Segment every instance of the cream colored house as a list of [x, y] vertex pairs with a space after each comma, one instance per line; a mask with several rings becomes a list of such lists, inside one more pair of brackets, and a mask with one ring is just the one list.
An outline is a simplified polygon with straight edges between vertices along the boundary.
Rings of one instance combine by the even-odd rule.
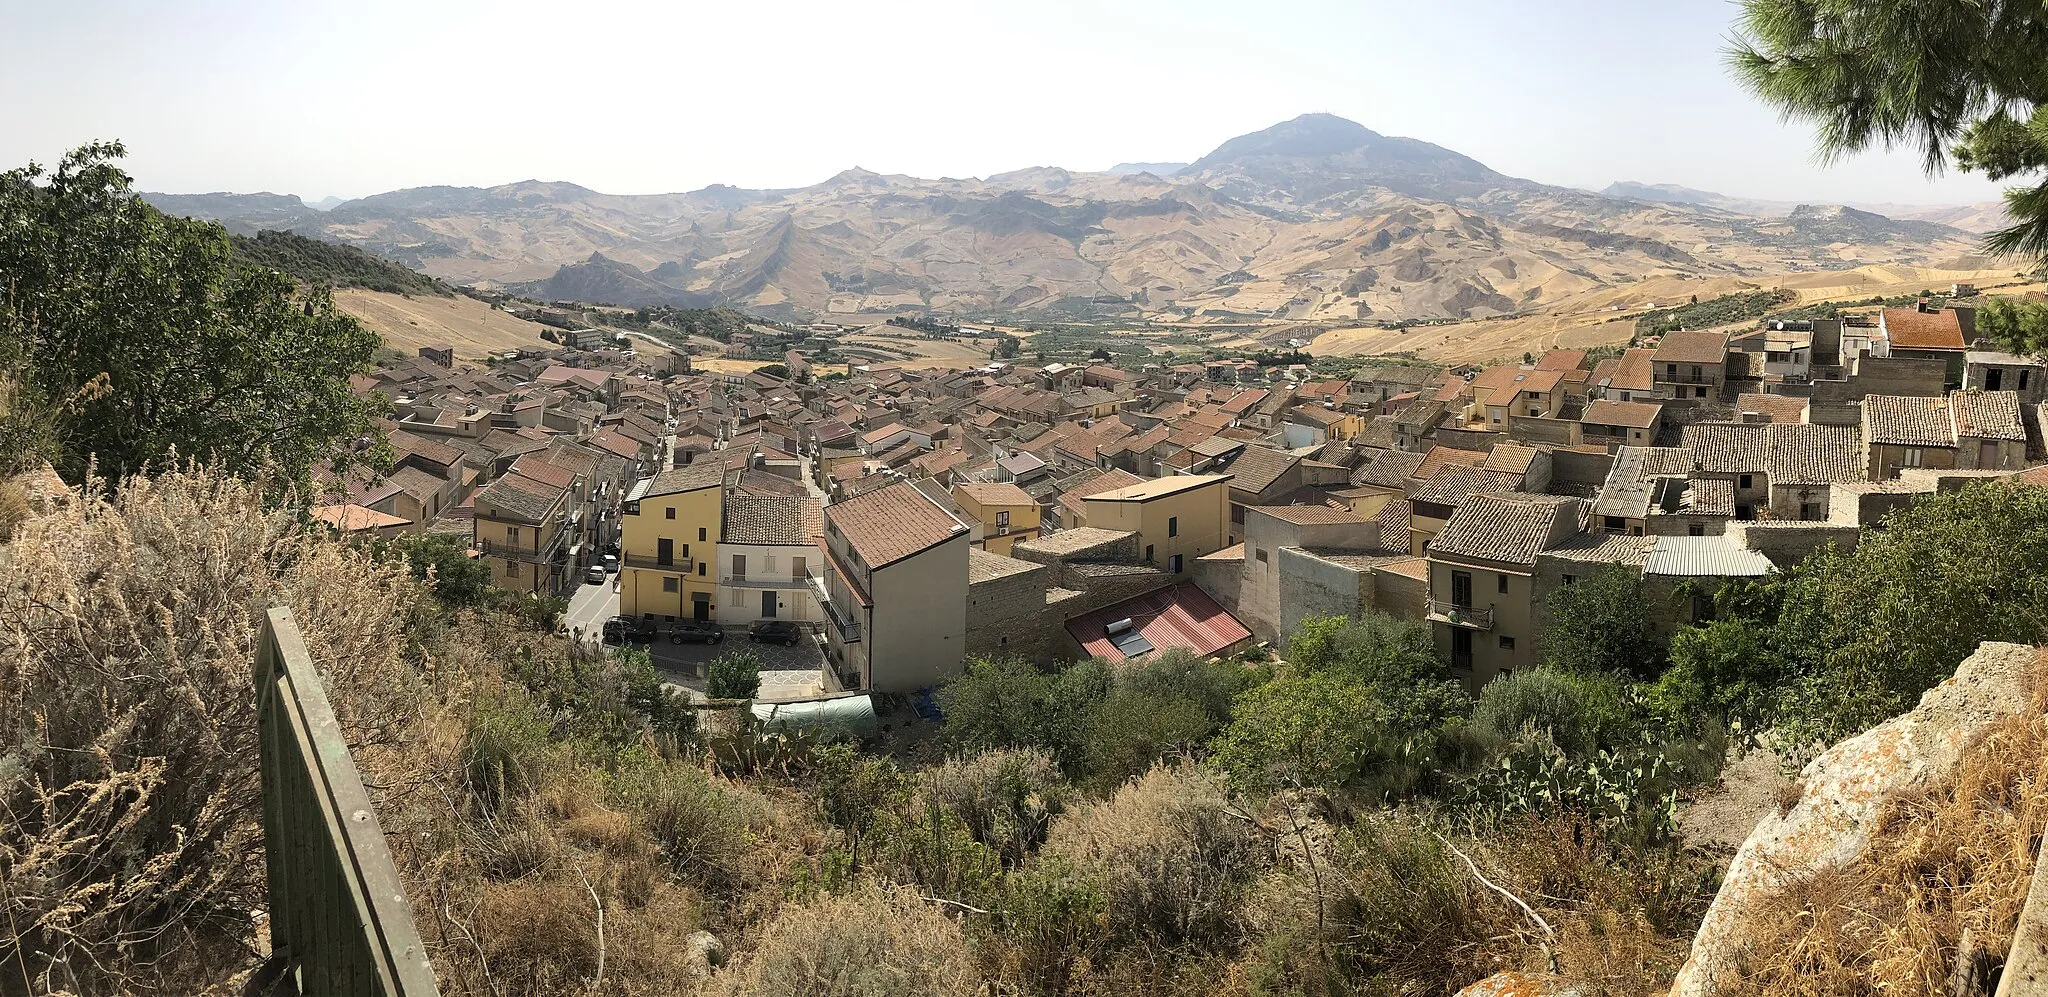
[[1095, 528], [1138, 533], [1142, 560], [1184, 577], [1197, 558], [1230, 545], [1230, 474], [1168, 476], [1084, 497], [1086, 525]]
[[734, 495], [724, 497], [722, 541], [716, 549], [719, 579], [718, 622], [744, 626], [761, 619], [810, 623], [824, 620], [812, 587], [823, 567], [824, 555], [817, 542], [824, 534], [819, 501], [807, 497]]
[[908, 483], [899, 483], [828, 506], [824, 511], [826, 564], [813, 589], [825, 614], [829, 663], [839, 688], [901, 693], [926, 688], [960, 673], [965, 656], [970, 528]]

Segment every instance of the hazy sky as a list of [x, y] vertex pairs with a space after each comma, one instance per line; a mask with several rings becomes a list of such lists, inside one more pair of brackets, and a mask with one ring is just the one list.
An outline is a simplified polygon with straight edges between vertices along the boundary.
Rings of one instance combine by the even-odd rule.
[[223, 190], [352, 196], [427, 184], [486, 185], [539, 177], [620, 193], [690, 190], [715, 182], [762, 188], [810, 185], [850, 166], [922, 176], [980, 176], [1038, 164], [1097, 170], [1121, 161], [1190, 160], [1230, 137], [1310, 111], [1334, 112], [1388, 134], [1418, 137], [1470, 155], [1505, 173], [1557, 184], [1598, 187], [1617, 179], [1675, 183], [1741, 196], [1788, 200], [1950, 203], [1994, 198], [1999, 187], [1971, 174], [1925, 179], [1910, 153], [1871, 154], [1823, 169], [1814, 162], [1809, 129], [1782, 125], [1729, 79], [1720, 55], [1739, 8], [1726, 0], [1242, 0], [1104, 0], [815, 2], [658, 0], [352, 0], [346, 3], [234, 0], [0, 0], [0, 167], [53, 159], [85, 139], [122, 138], [141, 187], [176, 192]]

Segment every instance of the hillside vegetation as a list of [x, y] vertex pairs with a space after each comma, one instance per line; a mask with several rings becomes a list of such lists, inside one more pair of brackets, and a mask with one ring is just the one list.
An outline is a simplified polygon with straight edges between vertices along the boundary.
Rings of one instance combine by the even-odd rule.
[[355, 288], [411, 295], [452, 296], [455, 289], [441, 281], [347, 245], [308, 238], [294, 233], [264, 230], [253, 236], [230, 234], [234, 255], [240, 262], [281, 271], [305, 283], [333, 288]]

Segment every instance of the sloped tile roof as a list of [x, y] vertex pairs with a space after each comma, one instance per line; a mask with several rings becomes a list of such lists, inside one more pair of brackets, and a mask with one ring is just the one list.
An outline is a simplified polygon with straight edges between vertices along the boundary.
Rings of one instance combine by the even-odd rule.
[[1893, 347], [1908, 349], [1941, 349], [1964, 350], [1966, 346], [1958, 314], [1954, 309], [1943, 309], [1921, 313], [1916, 307], [1886, 308], [1882, 315], [1882, 320]]
[[1867, 478], [1867, 469], [1860, 433], [1854, 427], [1768, 423], [1769, 471], [1771, 485], [1813, 485], [1860, 482]]
[[2026, 436], [2016, 392], [2007, 391], [1957, 391], [1950, 394], [1957, 436], [1993, 440], [2024, 441]]
[[1247, 492], [1258, 493], [1268, 488], [1300, 460], [1297, 456], [1262, 446], [1246, 446], [1227, 468], [1235, 477], [1232, 483], [1233, 487]]
[[1603, 399], [1593, 401], [1588, 405], [1579, 421], [1583, 425], [1615, 426], [1638, 429], [1648, 429], [1655, 425], [1661, 417], [1662, 406], [1653, 402], [1621, 401]]
[[811, 497], [740, 495], [727, 495], [723, 501], [723, 541], [736, 544], [787, 545], [810, 545], [823, 534], [822, 513], [819, 502]]
[[1294, 525], [1316, 525], [1361, 524], [1367, 521], [1347, 509], [1339, 509], [1324, 505], [1288, 505], [1284, 506], [1253, 506], [1249, 508]]
[[1552, 533], [1568, 518], [1575, 527], [1580, 503], [1568, 498], [1480, 494], [1469, 497], [1453, 514], [1429, 545], [1430, 552], [1529, 566], [1533, 566], [1537, 554], [1549, 543]]
[[832, 505], [826, 511], [826, 521], [840, 532], [871, 570], [881, 568], [924, 550], [957, 535], [966, 536], [966, 527], [907, 482], [884, 487]]
[[1691, 452], [1698, 470], [1720, 473], [1754, 473], [1766, 471], [1769, 459], [1766, 424], [1720, 423], [1698, 423], [1684, 428], [1681, 439], [1682, 448]]
[[1694, 331], [1677, 331], [1664, 335], [1650, 358], [1653, 363], [1722, 364], [1726, 360], [1728, 336], [1726, 332]]
[[1871, 444], [1952, 447], [1956, 443], [1948, 399], [1939, 397], [1872, 395], [1864, 398], [1864, 431]]

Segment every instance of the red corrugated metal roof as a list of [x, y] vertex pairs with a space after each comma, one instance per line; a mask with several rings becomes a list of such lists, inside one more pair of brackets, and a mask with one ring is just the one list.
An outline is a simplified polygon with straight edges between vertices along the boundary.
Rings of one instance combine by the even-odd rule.
[[1250, 631], [1194, 584], [1181, 584], [1159, 589], [1067, 621], [1067, 630], [1088, 653], [1116, 664], [1127, 660], [1106, 634], [1107, 625], [1129, 617], [1137, 630], [1158, 650], [1174, 647], [1185, 648], [1199, 655], [1215, 654], [1250, 637]]

